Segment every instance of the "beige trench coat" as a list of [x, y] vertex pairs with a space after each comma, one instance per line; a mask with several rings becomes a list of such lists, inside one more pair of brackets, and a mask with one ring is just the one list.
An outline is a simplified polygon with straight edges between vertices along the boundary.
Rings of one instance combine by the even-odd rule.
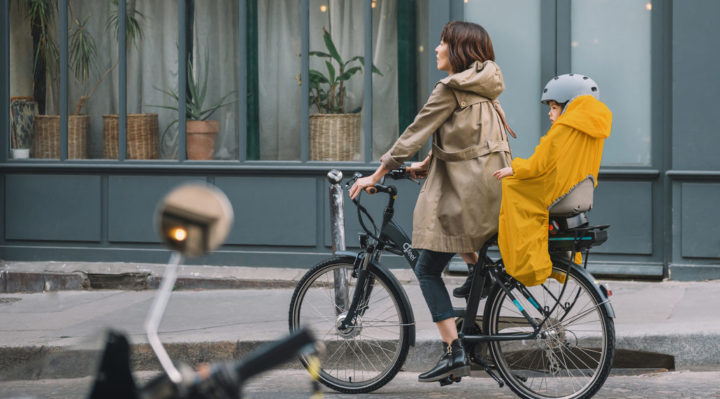
[[487, 61], [483, 63], [477, 62], [469, 69], [449, 76], [437, 83], [428, 100], [412, 123], [399, 138], [388, 152], [380, 158], [383, 165], [394, 170], [414, 155], [433, 134], [432, 158], [427, 178], [422, 187], [414, 212], [412, 242], [414, 248], [454, 253], [475, 252], [498, 230], [498, 218], [501, 200], [501, 184], [492, 175], [493, 171], [510, 165], [510, 151], [503, 123], [493, 103], [503, 90], [504, 84], [501, 71], [493, 61]]

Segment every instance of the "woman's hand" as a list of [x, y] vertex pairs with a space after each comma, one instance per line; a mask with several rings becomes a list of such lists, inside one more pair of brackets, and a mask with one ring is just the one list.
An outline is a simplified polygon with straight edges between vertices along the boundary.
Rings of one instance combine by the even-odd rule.
[[427, 176], [430, 163], [431, 159], [432, 151], [430, 151], [426, 157], [422, 162], [415, 162], [411, 163], [409, 167], [406, 168], [406, 172], [409, 172], [412, 178], [424, 178]]
[[371, 187], [378, 183], [380, 179], [375, 177], [375, 174], [366, 177], [360, 178], [354, 183], [349, 192], [350, 198], [355, 199], [359, 195], [361, 191], [369, 187]]
[[366, 177], [358, 178], [350, 189], [349, 194], [351, 199], [355, 199], [359, 195], [362, 190], [366, 189], [375, 185], [390, 171], [383, 163], [378, 168], [372, 175]]
[[515, 174], [514, 173], [511, 167], [506, 167], [501, 169], [500, 169], [493, 172], [493, 176], [499, 181], [503, 178], [508, 176], [512, 176]]
[[406, 166], [406, 172], [410, 173], [412, 178], [425, 178], [427, 175], [429, 166], [429, 162], [424, 161], [420, 162], [415, 162], [411, 163], [407, 168]]

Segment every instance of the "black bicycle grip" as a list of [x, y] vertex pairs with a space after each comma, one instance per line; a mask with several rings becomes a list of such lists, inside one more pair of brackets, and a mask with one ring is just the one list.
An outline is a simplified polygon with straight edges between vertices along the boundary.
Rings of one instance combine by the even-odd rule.
[[376, 194], [378, 190], [377, 187], [373, 186], [372, 186], [365, 188], [365, 191], [369, 194]]

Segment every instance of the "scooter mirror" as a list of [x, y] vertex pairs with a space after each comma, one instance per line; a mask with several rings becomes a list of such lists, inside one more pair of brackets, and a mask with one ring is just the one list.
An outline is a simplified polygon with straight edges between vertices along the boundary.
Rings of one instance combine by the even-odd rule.
[[172, 190], [161, 202], [156, 213], [156, 225], [162, 240], [168, 247], [179, 252], [186, 257], [197, 257], [208, 253], [214, 250], [224, 242], [230, 230], [233, 220], [233, 212], [231, 204], [224, 193], [215, 187], [207, 184], [197, 183], [187, 183]]

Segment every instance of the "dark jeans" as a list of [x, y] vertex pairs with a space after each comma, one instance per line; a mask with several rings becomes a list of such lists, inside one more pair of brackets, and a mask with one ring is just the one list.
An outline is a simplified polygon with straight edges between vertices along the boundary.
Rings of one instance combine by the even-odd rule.
[[433, 322], [437, 322], [454, 317], [453, 310], [449, 295], [441, 276], [443, 270], [450, 260], [456, 254], [452, 253], [439, 252], [423, 249], [420, 252], [418, 261], [414, 269], [414, 271], [419, 281], [422, 292], [431, 313]]

